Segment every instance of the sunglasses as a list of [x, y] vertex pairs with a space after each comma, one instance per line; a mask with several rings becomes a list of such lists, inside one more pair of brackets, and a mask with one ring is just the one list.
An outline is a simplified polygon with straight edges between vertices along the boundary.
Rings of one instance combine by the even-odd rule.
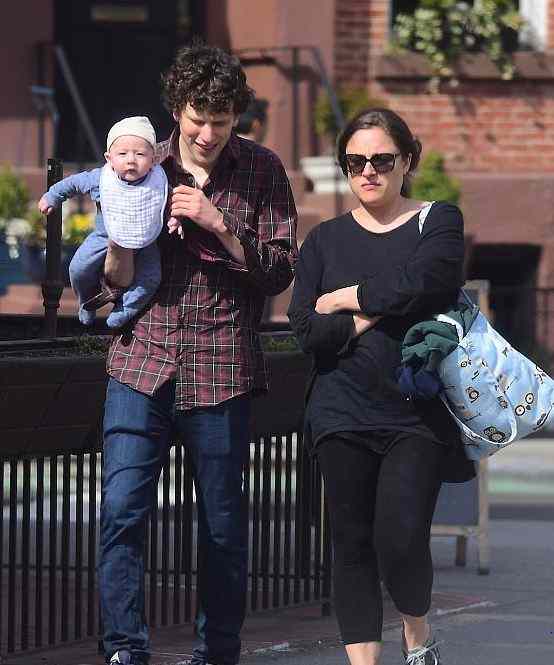
[[350, 174], [354, 176], [361, 175], [363, 172], [367, 163], [370, 163], [372, 167], [377, 174], [383, 174], [391, 172], [394, 168], [396, 159], [401, 153], [375, 153], [369, 159], [365, 155], [355, 154], [345, 154], [347, 168]]

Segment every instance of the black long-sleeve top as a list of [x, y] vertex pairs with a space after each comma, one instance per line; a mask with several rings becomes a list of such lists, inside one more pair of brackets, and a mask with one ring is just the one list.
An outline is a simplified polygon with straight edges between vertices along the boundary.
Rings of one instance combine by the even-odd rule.
[[[379, 431], [415, 433], [445, 444], [459, 444], [459, 432], [439, 399], [426, 402], [408, 400], [400, 393], [396, 379], [396, 368], [401, 364], [401, 344], [406, 331], [414, 324], [444, 310], [456, 302], [458, 290], [463, 284], [462, 272], [464, 251], [463, 218], [458, 207], [447, 203], [434, 203], [430, 210], [420, 233], [418, 213], [399, 227], [384, 233], [373, 233], [361, 226], [350, 213], [325, 222], [311, 231], [303, 243], [297, 265], [294, 289], [288, 313], [292, 327], [303, 350], [313, 356], [314, 368], [308, 391], [306, 421], [313, 445], [332, 433]], [[367, 315], [383, 317], [375, 326], [358, 337], [354, 337], [352, 312], [317, 314], [315, 304], [319, 295], [357, 284], [360, 310]]]

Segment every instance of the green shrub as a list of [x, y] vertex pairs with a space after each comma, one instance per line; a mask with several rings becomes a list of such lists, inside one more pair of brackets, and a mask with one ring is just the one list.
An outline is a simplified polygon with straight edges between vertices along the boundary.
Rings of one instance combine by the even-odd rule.
[[22, 178], [15, 174], [8, 165], [0, 168], [0, 221], [6, 221], [15, 218], [23, 218], [26, 214], [30, 196], [26, 185]]
[[431, 150], [422, 160], [410, 189], [410, 195], [414, 198], [424, 201], [448, 201], [455, 204], [459, 203], [460, 195], [460, 186], [457, 180], [449, 176], [446, 172], [444, 166], [444, 160], [441, 154]]
[[[338, 104], [347, 123], [350, 120], [357, 114], [365, 109], [372, 107], [384, 107], [385, 105], [382, 100], [370, 98], [366, 89], [361, 87], [345, 87], [337, 89]], [[314, 120], [316, 133], [321, 136], [328, 136], [333, 138], [337, 135], [339, 131], [329, 98], [325, 91], [317, 99], [314, 109]]]

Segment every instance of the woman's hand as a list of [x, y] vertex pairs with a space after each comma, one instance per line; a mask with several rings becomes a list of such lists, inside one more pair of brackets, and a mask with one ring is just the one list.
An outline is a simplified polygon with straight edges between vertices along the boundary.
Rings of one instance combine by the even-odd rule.
[[332, 292], [321, 295], [316, 302], [315, 311], [320, 314], [329, 314], [341, 311], [346, 311], [359, 312], [360, 308], [357, 296], [358, 285], [342, 288]]
[[374, 326], [381, 320], [382, 316], [370, 317], [361, 313], [357, 313], [353, 315], [354, 337], [358, 337], [363, 333], [370, 329]]

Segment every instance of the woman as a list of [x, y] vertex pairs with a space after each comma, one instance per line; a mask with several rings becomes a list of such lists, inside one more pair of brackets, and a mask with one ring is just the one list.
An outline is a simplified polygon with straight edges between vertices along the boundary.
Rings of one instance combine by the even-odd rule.
[[401, 616], [403, 653], [408, 665], [440, 665], [439, 652], [428, 622], [433, 573], [429, 542], [431, 523], [441, 480], [462, 481], [474, 476], [473, 466], [463, 455], [457, 428], [438, 399], [425, 402], [406, 399], [397, 386], [396, 371], [401, 362], [401, 343], [406, 332], [414, 323], [427, 319], [454, 304], [463, 281], [463, 218], [458, 208], [450, 204], [421, 202], [407, 197], [408, 178], [418, 165], [422, 146], [399, 115], [385, 109], [370, 109], [356, 116], [343, 131], [337, 143], [338, 160], [359, 203], [353, 211], [321, 224], [310, 232], [301, 249], [288, 317], [304, 351], [313, 355], [314, 369], [308, 392], [306, 427], [323, 474], [333, 534], [335, 607], [343, 640], [351, 665], [375, 665], [379, 662], [382, 622], [381, 576]]

